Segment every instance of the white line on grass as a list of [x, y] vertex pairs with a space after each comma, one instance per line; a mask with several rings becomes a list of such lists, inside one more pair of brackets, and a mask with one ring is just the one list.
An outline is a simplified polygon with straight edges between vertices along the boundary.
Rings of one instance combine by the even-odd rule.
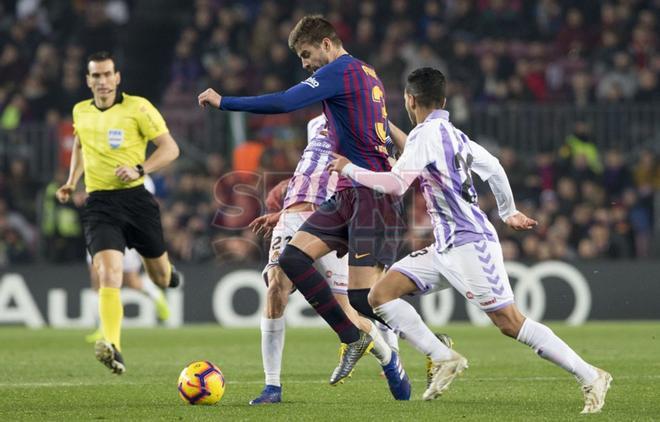
[[[13, 383], [5, 382], [0, 383], [0, 388], [23, 388], [46, 387], [81, 387], [111, 385], [139, 385], [160, 384], [151, 382], [139, 382], [124, 379], [111, 382], [98, 381], [70, 382], [17, 382]], [[456, 381], [484, 381], [489, 382], [516, 381], [520, 382], [539, 381], [563, 381], [571, 377], [480, 377], [467, 379], [465, 378], [460, 378]], [[660, 379], [660, 374], [652, 374], [654, 375], [630, 376], [623, 375], [619, 376], [614, 376], [615, 380], [639, 380]], [[316, 381], [288, 380], [285, 384], [326, 384], [327, 381], [318, 380]], [[228, 384], [244, 385], [263, 384], [263, 380], [253, 381], [228, 381]], [[374, 379], [352, 379], [347, 382], [354, 383], [363, 383], [372, 382]], [[426, 379], [412, 379], [413, 382], [425, 382]]]

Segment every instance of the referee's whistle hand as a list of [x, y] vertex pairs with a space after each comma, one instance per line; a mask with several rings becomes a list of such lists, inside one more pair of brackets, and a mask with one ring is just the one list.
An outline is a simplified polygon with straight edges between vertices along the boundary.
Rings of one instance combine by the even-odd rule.
[[120, 178], [121, 182], [130, 182], [138, 179], [140, 176], [139, 172], [133, 167], [127, 166], [120, 166], [115, 169], [115, 175]]
[[199, 106], [203, 108], [210, 105], [216, 108], [220, 108], [221, 99], [222, 99], [221, 95], [214, 90], [210, 88], [204, 91], [198, 95], [198, 102]]
[[61, 186], [56, 192], [56, 197], [59, 202], [64, 204], [64, 203], [68, 202], [74, 189], [75, 188], [71, 185], [66, 184], [66, 185]]

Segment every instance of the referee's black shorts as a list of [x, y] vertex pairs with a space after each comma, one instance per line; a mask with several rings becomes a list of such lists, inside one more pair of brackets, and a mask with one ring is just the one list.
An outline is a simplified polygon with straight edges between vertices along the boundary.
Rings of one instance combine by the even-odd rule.
[[92, 257], [99, 251], [111, 249], [124, 252], [125, 247], [134, 248], [145, 258], [156, 258], [160, 256], [166, 251], [161, 222], [159, 206], [153, 196], [142, 185], [127, 189], [91, 192], [85, 204], [82, 217], [87, 248]]

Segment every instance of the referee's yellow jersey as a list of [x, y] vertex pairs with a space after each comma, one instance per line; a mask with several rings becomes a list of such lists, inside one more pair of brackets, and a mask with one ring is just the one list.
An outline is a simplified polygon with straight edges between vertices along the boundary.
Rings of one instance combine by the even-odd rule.
[[147, 143], [157, 137], [169, 132], [164, 119], [155, 107], [146, 98], [119, 93], [116, 103], [108, 109], [101, 110], [96, 107], [92, 99], [85, 100], [76, 104], [73, 109], [73, 118], [75, 134], [80, 138], [84, 163], [84, 179], [87, 192], [102, 190], [113, 190], [130, 188], [143, 184], [143, 177], [131, 182], [122, 182], [115, 174], [115, 169], [122, 165], [134, 166], [145, 161]]

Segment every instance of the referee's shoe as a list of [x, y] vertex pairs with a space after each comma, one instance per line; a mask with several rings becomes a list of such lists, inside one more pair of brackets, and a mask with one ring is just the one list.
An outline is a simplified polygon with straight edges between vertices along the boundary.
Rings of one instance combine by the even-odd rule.
[[126, 369], [124, 363], [123, 358], [120, 353], [113, 344], [105, 340], [98, 340], [95, 344], [95, 354], [97, 359], [107, 367], [115, 374], [120, 375], [124, 373]]

